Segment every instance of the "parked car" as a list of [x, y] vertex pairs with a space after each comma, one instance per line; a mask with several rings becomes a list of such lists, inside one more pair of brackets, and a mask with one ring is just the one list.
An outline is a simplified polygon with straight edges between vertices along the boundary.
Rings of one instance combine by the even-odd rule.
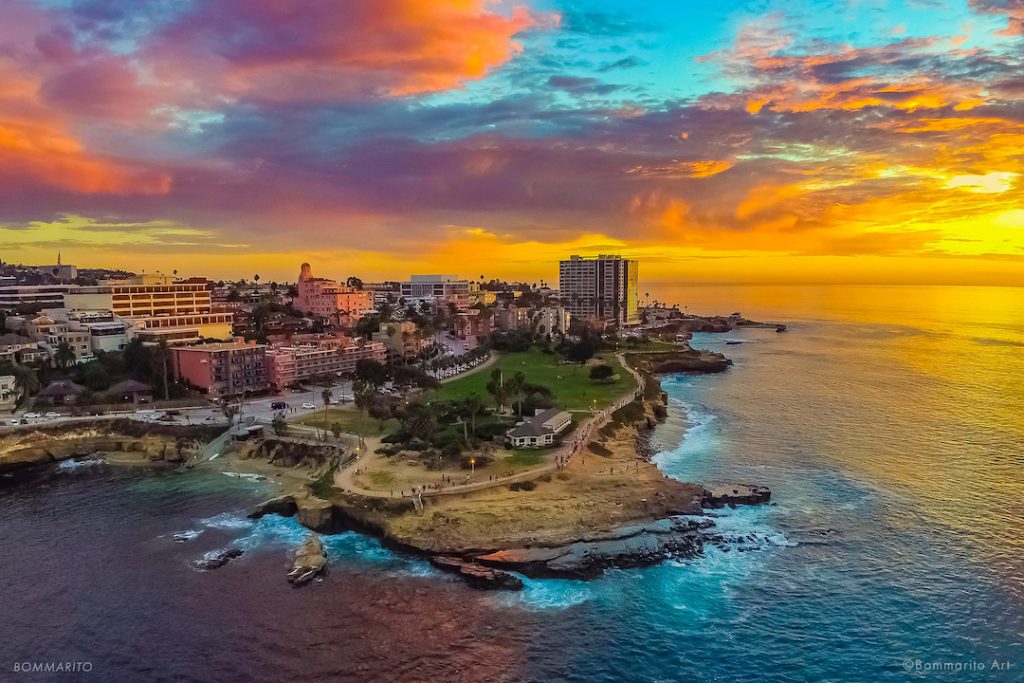
[[45, 412], [45, 417], [53, 419], [54, 418], [58, 418], [62, 415], [56, 412], [51, 411], [46, 413]]
[[315, 409], [315, 405], [313, 403], [309, 402], [305, 402], [302, 404], [302, 408], [310, 410]]
[[35, 419], [41, 417], [40, 414], [32, 412], [24, 413], [24, 417], [30, 419]]
[[9, 421], [9, 425], [12, 426], [17, 426], [21, 424], [21, 420], [17, 419], [13, 419]]

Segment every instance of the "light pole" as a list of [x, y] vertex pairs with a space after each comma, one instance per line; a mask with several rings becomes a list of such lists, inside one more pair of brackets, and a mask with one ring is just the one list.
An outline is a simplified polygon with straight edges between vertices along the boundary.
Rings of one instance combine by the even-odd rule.
[[471, 456], [471, 461], [470, 459], [471, 465], [471, 475], [475, 474], [475, 456]]

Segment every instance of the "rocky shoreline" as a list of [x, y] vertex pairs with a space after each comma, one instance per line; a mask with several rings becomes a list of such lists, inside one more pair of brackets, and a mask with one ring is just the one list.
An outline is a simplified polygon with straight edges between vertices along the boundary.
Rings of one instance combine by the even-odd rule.
[[[606, 530], [586, 531], [566, 538], [530, 544], [499, 545], [476, 548], [430, 545], [397, 536], [389, 530], [383, 510], [323, 500], [311, 495], [277, 497], [260, 504], [250, 515], [251, 519], [273, 514], [296, 517], [300, 523], [314, 531], [327, 534], [355, 531], [375, 536], [388, 548], [425, 557], [436, 567], [456, 574], [475, 587], [518, 591], [523, 585], [509, 571], [533, 578], [558, 578], [591, 579], [599, 577], [606, 569], [649, 566], [674, 557], [696, 557], [701, 555], [705, 542], [720, 542], [713, 520], [705, 515], [705, 511], [740, 505], [756, 505], [770, 502], [770, 490], [762, 486], [734, 484], [713, 489], [703, 489], [695, 504], [679, 514], [627, 524]], [[415, 513], [410, 510], [398, 514]]]
[[133, 454], [138, 462], [153, 463], [182, 464], [221, 432], [222, 428], [195, 425], [191, 426], [149, 424], [127, 419], [76, 422], [68, 425], [47, 425], [11, 430], [0, 435], [0, 475], [9, 475], [66, 460], [89, 458], [97, 454], [112, 453]]
[[[457, 497], [429, 499], [418, 511], [411, 500], [370, 498], [335, 490], [315, 496], [306, 476], [287, 494], [261, 503], [249, 517], [256, 518], [269, 514], [292, 516], [315, 533], [336, 533], [353, 530], [380, 538], [385, 547], [426, 557], [435, 567], [455, 574], [475, 588], [518, 590], [524, 586], [519, 576], [592, 579], [611, 568], [646, 566], [675, 557], [700, 557], [706, 543], [723, 543], [707, 510], [768, 503], [772, 494], [766, 487], [748, 484], [730, 484], [708, 487], [680, 482], [664, 475], [651, 461], [646, 437], [667, 411], [667, 399], [654, 375], [679, 372], [715, 373], [724, 371], [732, 364], [724, 355], [685, 347], [673, 352], [626, 353], [627, 362], [647, 378], [644, 395], [614, 413], [610, 422], [595, 433], [585, 452], [556, 477], [542, 476], [530, 490], [496, 487]], [[183, 463], [215, 435], [207, 428], [150, 425], [124, 420], [20, 431], [0, 436], [0, 474], [106, 451], [132, 453], [145, 462]], [[296, 551], [287, 579], [294, 585], [304, 585], [326, 571], [327, 557], [320, 539], [314, 534]], [[275, 469], [323, 464], [319, 455], [305, 454], [301, 459], [278, 457], [260, 467]], [[218, 568], [242, 553], [231, 548], [222, 556], [204, 558], [202, 569]]]

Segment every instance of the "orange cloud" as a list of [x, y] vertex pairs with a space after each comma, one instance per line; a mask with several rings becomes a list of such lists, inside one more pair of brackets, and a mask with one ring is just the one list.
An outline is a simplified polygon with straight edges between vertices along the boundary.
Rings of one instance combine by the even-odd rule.
[[142, 194], [164, 194], [170, 191], [171, 181], [169, 174], [141, 169], [91, 153], [68, 130], [69, 124], [62, 115], [38, 101], [39, 76], [30, 71], [0, 62], [0, 191], [18, 191], [29, 186], [47, 186], [80, 193]]
[[670, 178], [704, 178], [716, 175], [733, 167], [732, 161], [713, 160], [677, 161], [669, 165], [659, 166], [637, 166], [627, 171], [627, 175], [642, 176], [650, 176]]
[[534, 13], [518, 5], [507, 15], [493, 12], [489, 0], [318, 0], [297, 5], [273, 0], [208, 0], [164, 30], [142, 51], [158, 77], [182, 90], [215, 95], [274, 101], [326, 100], [355, 95], [380, 94], [403, 96], [449, 90], [482, 77], [520, 52], [523, 47], [513, 38], [525, 29], [557, 26], [558, 16]]

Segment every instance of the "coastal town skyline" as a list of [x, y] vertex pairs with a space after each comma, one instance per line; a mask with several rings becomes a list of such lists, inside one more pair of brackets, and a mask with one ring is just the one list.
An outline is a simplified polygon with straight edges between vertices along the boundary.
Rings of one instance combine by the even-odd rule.
[[553, 276], [547, 265], [567, 253], [617, 253], [644, 260], [650, 281], [721, 282], [1024, 284], [1020, 89], [1022, 16], [1019, 4], [987, 0], [881, 3], [648, 3], [642, 16], [631, 3], [582, 0], [302, 3], [226, 0], [195, 3], [11, 0], [0, 30], [0, 251], [5, 261], [42, 262], [63, 247], [81, 266], [202, 272], [218, 278], [289, 276], [294, 262], [316, 261], [322, 271], [382, 279], [410, 272], [455, 272], [476, 261], [496, 277], [526, 281]]

